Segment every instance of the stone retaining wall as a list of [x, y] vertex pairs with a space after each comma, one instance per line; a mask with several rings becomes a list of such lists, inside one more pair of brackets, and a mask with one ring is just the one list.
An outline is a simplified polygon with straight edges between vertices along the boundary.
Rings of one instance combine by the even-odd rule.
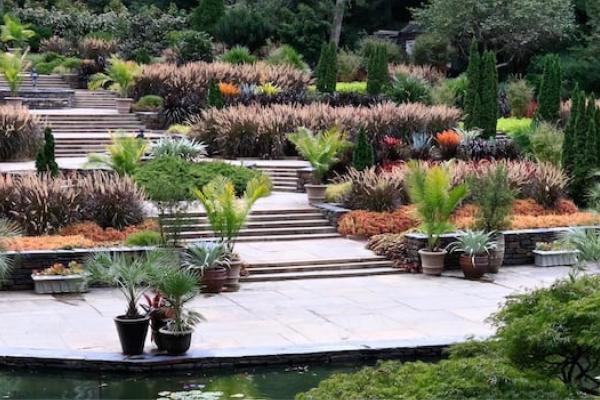
[[[548, 242], [556, 240], [559, 234], [566, 231], [568, 228], [562, 227], [560, 228], [548, 228], [504, 231], [505, 245], [505, 256], [503, 265], [514, 266], [534, 263], [534, 256], [532, 252], [535, 248], [536, 242]], [[418, 250], [426, 247], [426, 236], [422, 234], [412, 234], [405, 234], [408, 251], [408, 256], [411, 261], [420, 265], [420, 259], [418, 254]], [[458, 257], [458, 253], [451, 253], [446, 256], [445, 264], [445, 268], [452, 269], [459, 268]], [[446, 246], [450, 243], [456, 240], [457, 234], [450, 234], [442, 235], [441, 240], [442, 247]], [[585, 227], [587, 228], [598, 229], [598, 227]]]
[[32, 271], [43, 269], [48, 267], [55, 263], [62, 263], [65, 265], [72, 261], [82, 262], [93, 253], [102, 252], [108, 252], [112, 253], [117, 252], [125, 254], [139, 254], [148, 251], [154, 247], [115, 247], [113, 248], [79, 249], [67, 250], [44, 250], [17, 252], [11, 251], [6, 253], [13, 261], [13, 270], [7, 281], [2, 286], [1, 290], [24, 290], [33, 289], [33, 282], [31, 278]]
[[[67, 89], [38, 89], [36, 90], [19, 90], [17, 98], [18, 97], [22, 98], [23, 104], [28, 106], [31, 109], [56, 109], [73, 107], [74, 101], [74, 91]], [[0, 99], [13, 96], [9, 90], [0, 90]]]
[[337, 229], [339, 220], [346, 213], [352, 211], [339, 204], [333, 203], [320, 203], [312, 205], [316, 208], [327, 218], [331, 225]]

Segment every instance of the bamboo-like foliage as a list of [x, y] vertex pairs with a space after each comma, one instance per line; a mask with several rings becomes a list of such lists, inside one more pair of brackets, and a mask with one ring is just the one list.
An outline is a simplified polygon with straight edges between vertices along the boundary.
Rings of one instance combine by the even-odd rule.
[[319, 132], [315, 134], [310, 130], [306, 128], [300, 128], [294, 133], [288, 136], [289, 140], [293, 143], [300, 154], [312, 165], [315, 181], [319, 183], [323, 182], [325, 176], [334, 164], [339, 161], [338, 156], [346, 149], [351, 147], [351, 143], [347, 140], [345, 133], [335, 126], [327, 130]]
[[0, 39], [4, 43], [11, 42], [18, 47], [22, 47], [26, 44], [29, 39], [33, 38], [37, 34], [30, 28], [30, 24], [22, 24], [16, 19], [12, 18], [9, 14], [5, 14], [3, 18], [5, 24], [1, 26]]
[[428, 235], [428, 248], [432, 251], [436, 250], [438, 246], [440, 235], [453, 230], [453, 226], [450, 221], [451, 216], [462, 200], [468, 193], [467, 184], [460, 184], [451, 189], [451, 177], [447, 170], [440, 166], [433, 166], [427, 170], [417, 162], [411, 162], [406, 178], [410, 199], [416, 206], [416, 211], [421, 223], [420, 229]]
[[241, 198], [236, 197], [234, 185], [229, 179], [219, 176], [214, 179], [202, 188], [202, 190], [194, 189], [193, 192], [203, 205], [212, 229], [219, 238], [226, 246], [230, 254], [232, 254], [235, 246], [235, 240], [246, 222], [248, 216], [253, 206], [258, 199], [269, 195], [271, 188], [270, 180], [266, 176], [262, 175], [249, 181], [247, 185], [246, 190]]
[[130, 175], [134, 172], [145, 153], [148, 147], [148, 142], [144, 139], [128, 136], [121, 132], [112, 135], [112, 144], [105, 147], [110, 155], [92, 154], [89, 155], [87, 165], [92, 166], [102, 166], [111, 168], [121, 176]]
[[112, 57], [109, 61], [109, 65], [105, 73], [98, 73], [93, 75], [90, 79], [87, 87], [91, 90], [96, 90], [102, 88], [108, 87], [109, 90], [116, 92], [122, 97], [127, 97], [129, 90], [134, 85], [134, 79], [142, 72], [142, 68], [135, 62], [122, 60], [117, 57]]

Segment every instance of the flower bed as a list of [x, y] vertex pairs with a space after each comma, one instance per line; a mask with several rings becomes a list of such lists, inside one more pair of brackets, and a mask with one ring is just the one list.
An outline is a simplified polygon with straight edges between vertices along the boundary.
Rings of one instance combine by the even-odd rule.
[[390, 134], [408, 134], [415, 131], [437, 132], [456, 125], [460, 116], [460, 110], [443, 106], [428, 106], [418, 103], [409, 103], [398, 105], [384, 103], [369, 107], [333, 107], [321, 104], [313, 104], [306, 106], [276, 105], [265, 107], [255, 105], [229, 107], [225, 109], [208, 109], [192, 119], [193, 127], [191, 135], [209, 145], [212, 151], [227, 157], [263, 157], [278, 158], [290, 153], [290, 147], [287, 140], [287, 135], [302, 126], [315, 130], [324, 130], [336, 125], [341, 129], [352, 134], [362, 127], [377, 141]]

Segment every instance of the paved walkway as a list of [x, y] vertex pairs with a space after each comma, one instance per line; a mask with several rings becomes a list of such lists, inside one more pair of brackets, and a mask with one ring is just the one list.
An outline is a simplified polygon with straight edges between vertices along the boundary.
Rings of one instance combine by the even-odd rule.
[[[389, 276], [244, 284], [240, 292], [197, 298], [191, 304], [192, 308], [202, 313], [207, 320], [198, 326], [194, 334], [190, 357], [233, 357], [274, 354], [287, 354], [358, 349], [399, 348], [432, 345], [443, 345], [461, 341], [472, 335], [482, 338], [494, 332], [485, 320], [507, 296], [527, 288], [546, 286], [569, 273], [567, 268], [512, 267], [503, 269], [491, 283], [469, 281], [455, 277], [434, 278], [421, 275], [402, 274]], [[0, 355], [38, 355], [75, 358], [121, 360], [119, 345], [112, 318], [124, 311], [125, 303], [115, 289], [94, 289], [82, 296], [61, 296], [37, 295], [30, 292], [0, 292], [0, 313], [4, 322], [0, 331]], [[149, 351], [152, 347], [149, 342], [145, 348]]]

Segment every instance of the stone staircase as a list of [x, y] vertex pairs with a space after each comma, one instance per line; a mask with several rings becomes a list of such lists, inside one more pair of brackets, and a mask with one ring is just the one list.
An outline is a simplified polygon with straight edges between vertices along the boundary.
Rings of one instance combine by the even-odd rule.
[[[392, 268], [392, 262], [384, 258], [373, 255], [372, 257], [340, 259], [329, 259], [256, 263], [251, 263], [246, 266], [248, 272], [247, 276], [240, 278], [244, 282], [259, 282], [304, 279], [329, 278], [351, 277], [395, 274], [401, 272], [396, 268]], [[326, 246], [328, 242], [324, 241], [322, 245]]]
[[297, 186], [298, 178], [297, 171], [305, 167], [287, 166], [281, 165], [283, 166], [256, 166], [257, 169], [269, 176], [273, 184], [273, 191], [282, 192], [297, 192]]
[[106, 145], [111, 143], [111, 134], [118, 131], [128, 135], [136, 136], [142, 128], [147, 139], [155, 140], [161, 137], [162, 133], [146, 129], [140, 120], [133, 114], [98, 114], [94, 113], [84, 114], [56, 114], [52, 113], [46, 114], [41, 113], [40, 116], [52, 130], [55, 137], [55, 153], [57, 157], [85, 157], [91, 153], [104, 152]]
[[117, 96], [112, 92], [105, 90], [90, 91], [88, 90], [76, 90], [75, 93], [74, 107], [79, 108], [91, 108], [112, 109], [116, 109], [116, 102], [115, 100]]
[[[319, 239], [335, 238], [340, 236], [325, 217], [316, 209], [307, 207], [303, 209], [271, 210], [258, 210], [251, 212], [246, 225], [241, 231], [237, 242], [262, 242], [292, 240]], [[215, 238], [204, 212], [192, 212], [187, 214], [178, 220], [169, 216], [164, 219], [167, 231], [179, 233], [180, 240], [189, 241]]]
[[[38, 75], [37, 84], [36, 89], [70, 89], [69, 84], [59, 75]], [[33, 85], [31, 77], [29, 74], [24, 74], [21, 89], [25, 90], [29, 90], [33, 89]], [[8, 85], [6, 81], [3, 76], [0, 76], [0, 89], [8, 89]]]

